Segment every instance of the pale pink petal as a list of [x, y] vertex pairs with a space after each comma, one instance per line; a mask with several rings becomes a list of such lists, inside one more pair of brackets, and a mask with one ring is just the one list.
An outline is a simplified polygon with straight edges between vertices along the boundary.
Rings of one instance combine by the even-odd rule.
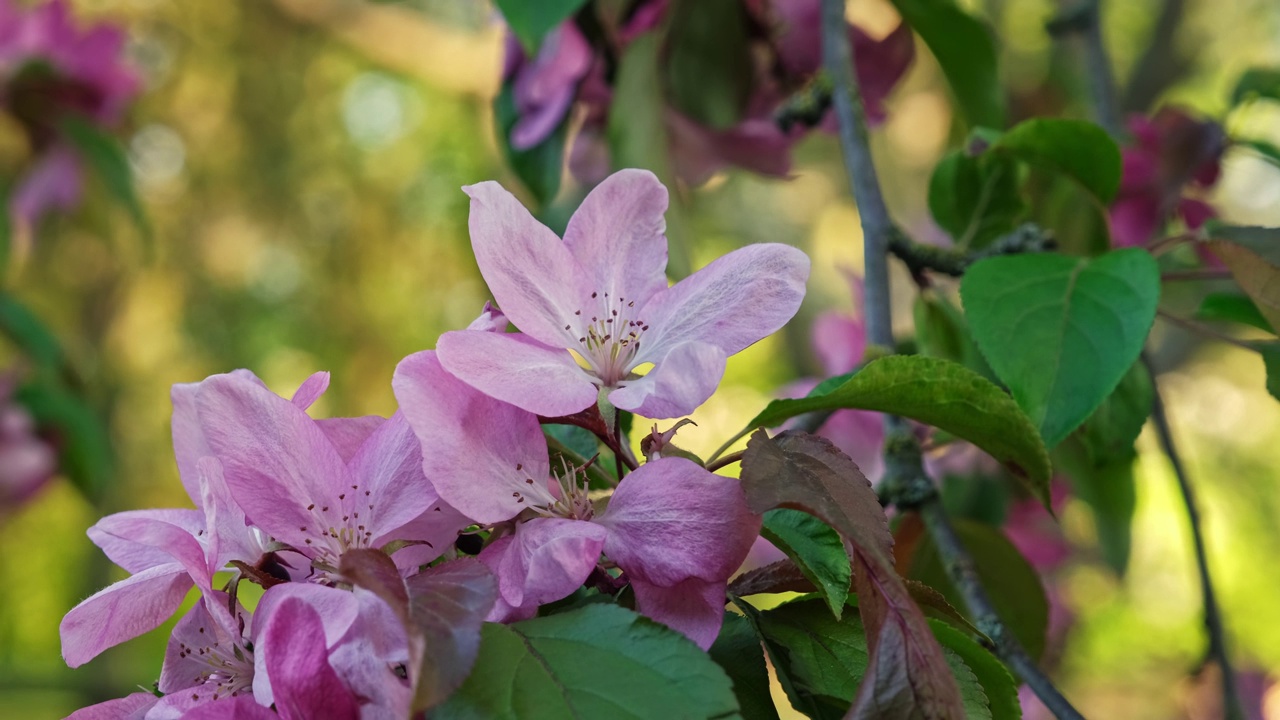
[[449, 372], [480, 392], [546, 418], [570, 415], [594, 405], [599, 394], [590, 377], [566, 350], [546, 346], [522, 334], [505, 334], [464, 330], [444, 333], [437, 342], [440, 361]]
[[[467, 516], [481, 523], [501, 522], [532, 506], [544, 506], [555, 502], [547, 487], [549, 463], [545, 440], [535, 415], [479, 392], [445, 371], [435, 352], [423, 351], [405, 358], [397, 368], [392, 383], [398, 402], [422, 446], [423, 470], [442, 499]], [[469, 330], [471, 338], [501, 338], [506, 336]]]
[[361, 489], [352, 491], [356, 497], [356, 508], [369, 532], [376, 538], [409, 522], [423, 513], [439, 499], [435, 490], [424, 475], [421, 445], [403, 414], [398, 411], [371, 435], [349, 464], [352, 484], [359, 484]]
[[276, 610], [266, 625], [264, 634], [254, 653], [264, 655], [266, 668], [271, 680], [276, 711], [282, 720], [307, 720], [322, 717], [334, 720], [359, 719], [359, 707], [355, 698], [329, 663], [322, 618], [309, 604], [295, 598], [287, 598]]
[[164, 546], [148, 541], [148, 532], [155, 523], [174, 525], [185, 529], [192, 536], [204, 530], [204, 516], [200, 511], [177, 509], [153, 509], [128, 511], [112, 514], [101, 519], [86, 531], [89, 537], [113, 562], [131, 573], [139, 572], [145, 569], [174, 562], [174, 557]]
[[[410, 717], [413, 690], [410, 678], [399, 678], [396, 667], [411, 673], [411, 647], [402, 622], [389, 605], [373, 593], [358, 587], [352, 591], [359, 607], [359, 618], [344, 637], [329, 649], [329, 662], [337, 674], [356, 697], [362, 699], [360, 720], [401, 720]], [[416, 652], [420, 655], [423, 647], [415, 643]]]
[[667, 188], [648, 170], [625, 169], [611, 175], [590, 192], [570, 219], [564, 237], [564, 242], [587, 274], [592, 290], [605, 297], [643, 301], [666, 288], [667, 243], [664, 214], [668, 206]]
[[[513, 608], [526, 611], [567, 596], [582, 585], [596, 565], [607, 534], [606, 528], [594, 523], [560, 518], [537, 518], [519, 525], [512, 539], [490, 544], [478, 557], [497, 576], [501, 598]], [[501, 610], [496, 607], [490, 617]]]
[[29, 229], [34, 227], [46, 213], [56, 210], [69, 211], [79, 203], [82, 190], [80, 163], [75, 153], [70, 148], [59, 145], [45, 154], [30, 172], [23, 177], [11, 196], [9, 204], [9, 212], [12, 219], [19, 227]]
[[628, 576], [661, 586], [671, 586], [693, 577], [708, 581], [723, 582], [741, 565], [759, 533], [762, 519], [747, 508], [741, 485], [737, 480], [714, 474], [690, 460], [677, 457], [667, 457], [650, 462], [625, 477], [613, 494], [607, 511], [595, 521], [610, 531], [603, 550]]
[[666, 587], [655, 585], [639, 580], [632, 580], [631, 586], [636, 598], [636, 609], [643, 614], [684, 634], [705, 651], [709, 649], [718, 635], [723, 621], [726, 596], [726, 583], [705, 581], [695, 578], [691, 578], [674, 586]]
[[[232, 619], [225, 594], [217, 593], [198, 602], [175, 625], [168, 644], [157, 688], [167, 694], [185, 691], [187, 696], [195, 695], [203, 702], [213, 700], [215, 694], [222, 698], [224, 688], [219, 688], [216, 683], [206, 684], [213, 666], [222, 665], [222, 673], [237, 675], [236, 679], [247, 683], [253, 675], [252, 659], [235, 657], [236, 647], [244, 644], [237, 629], [228, 622]], [[209, 613], [209, 605], [223, 611], [224, 619], [219, 620]], [[225, 688], [227, 695], [232, 691]]]
[[203, 703], [181, 716], [183, 720], [281, 720], [281, 716], [277, 714], [267, 707], [260, 705], [251, 696], [240, 696], [219, 701], [215, 703]]
[[853, 410], [841, 410], [832, 414], [819, 430], [818, 434], [832, 441], [835, 446], [849, 456], [868, 479], [874, 484], [878, 482], [883, 472], [883, 450], [884, 428], [881, 414], [867, 411]]
[[290, 400], [295, 406], [304, 411], [308, 410], [311, 406], [328, 388], [330, 381], [330, 373], [322, 371], [311, 375], [299, 386]]
[[226, 483], [220, 463], [214, 457], [204, 457], [197, 465], [202, 491], [202, 503], [205, 512], [206, 554], [209, 570], [216, 572], [233, 560], [239, 560], [255, 566], [264, 554], [261, 537], [248, 526], [244, 513], [235, 502]]
[[64, 660], [72, 668], [79, 667], [107, 649], [157, 628], [176, 611], [192, 586], [191, 578], [180, 564], [174, 563], [147, 569], [103, 589], [70, 610], [59, 625]]
[[[102, 541], [115, 549], [120, 549], [126, 545], [135, 550], [146, 547], [163, 552], [173, 562], [181, 564], [198, 587], [205, 590], [211, 581], [213, 570], [209, 567], [204, 547], [198, 538], [206, 533], [203, 523], [179, 525], [145, 514], [152, 511], [135, 511], [128, 513], [119, 513], [102, 519], [94, 527], [91, 537]], [[150, 561], [159, 560], [158, 556], [150, 555], [131, 559]], [[160, 511], [159, 516], [173, 515], [173, 511]], [[190, 520], [186, 517], [177, 516], [180, 522]], [[151, 567], [165, 564], [154, 561]]]
[[331, 527], [345, 527], [340, 518], [356, 508], [356, 493], [347, 493], [351, 484], [342, 458], [313, 420], [294, 404], [251, 382], [225, 375], [206, 379], [198, 397], [199, 416], [207, 441], [221, 463], [232, 495], [252, 523], [282, 542], [303, 548], [307, 540]]
[[416, 571], [419, 567], [431, 562], [453, 547], [460, 531], [474, 522], [443, 501], [437, 501], [419, 516], [401, 527], [392, 530], [371, 542], [371, 546], [378, 547], [395, 540], [407, 540], [416, 542], [393, 553], [392, 558], [402, 571]]
[[509, 322], [504, 313], [490, 302], [486, 301], [480, 315], [467, 326], [466, 330], [472, 330], [502, 333], [506, 332]]
[[521, 116], [512, 131], [510, 140], [512, 147], [518, 150], [526, 150], [540, 143], [559, 126], [574, 98], [577, 84], [588, 71], [593, 57], [591, 46], [573, 22], [565, 22], [545, 37], [535, 58], [518, 71], [513, 87], [514, 101]]
[[[204, 436], [197, 410], [197, 398], [203, 383], [176, 383], [171, 387], [172, 417], [172, 438], [180, 479], [196, 507], [200, 507], [201, 493], [196, 465], [201, 458], [213, 455]], [[239, 378], [266, 388], [265, 383], [249, 370], [237, 369], [228, 374], [234, 377]]]
[[580, 334], [565, 329], [566, 324], [572, 326], [575, 311], [582, 309], [590, 292], [584, 285], [587, 276], [563, 241], [553, 232], [537, 221], [517, 199], [495, 182], [488, 181], [462, 188], [471, 198], [469, 226], [473, 249], [479, 269], [498, 304], [511, 321], [524, 333], [545, 344], [560, 347], [572, 346]]
[[138, 692], [121, 698], [111, 700], [81, 709], [67, 716], [66, 720], [142, 720], [159, 699], [149, 692]]
[[836, 313], [822, 313], [814, 323], [812, 333], [813, 344], [824, 371], [829, 377], [852, 371], [862, 360], [866, 346], [865, 324], [859, 319]]
[[608, 395], [613, 406], [653, 419], [672, 418], [690, 414], [713, 394], [725, 371], [726, 355], [719, 347], [702, 342], [689, 342], [673, 347], [663, 358], [653, 358], [654, 368], [642, 378], [621, 382], [621, 387]]
[[639, 362], [652, 361], [674, 346], [688, 342], [702, 342], [718, 346], [727, 355], [735, 354], [782, 327], [797, 311], [804, 296], [810, 265], [808, 257], [796, 248], [780, 244], [768, 243], [750, 245], [725, 255], [647, 302], [638, 314], [652, 328], [645, 332]]
[[368, 438], [387, 419], [380, 416], [371, 415], [367, 416], [344, 418], [332, 418], [316, 419], [316, 424], [335, 447], [344, 461], [349, 462]]

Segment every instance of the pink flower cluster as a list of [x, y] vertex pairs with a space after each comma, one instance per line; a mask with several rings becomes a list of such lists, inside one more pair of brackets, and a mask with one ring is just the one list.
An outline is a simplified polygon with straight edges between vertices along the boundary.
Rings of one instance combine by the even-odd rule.
[[0, 0], [0, 107], [18, 121], [26, 133], [34, 162], [9, 199], [9, 211], [18, 233], [28, 233], [45, 213], [54, 210], [69, 210], [78, 204], [82, 190], [80, 158], [63, 133], [62, 124], [71, 117], [103, 128], [115, 125], [140, 88], [136, 73], [121, 58], [125, 37], [120, 28], [103, 23], [80, 32], [72, 21], [65, 0], [53, 0], [29, 9], [20, 9], [10, 0]]
[[[759, 37], [753, 52], [759, 66], [753, 69], [753, 84], [744, 117], [733, 128], [708, 128], [670, 106], [663, 111], [670, 156], [676, 175], [689, 184], [700, 185], [725, 166], [736, 166], [767, 175], [784, 176], [790, 172], [792, 147], [807, 131], [801, 127], [782, 129], [772, 117], [789, 95], [803, 87], [820, 70], [820, 0], [744, 0], [747, 15]], [[648, 0], [639, 4], [619, 26], [607, 29], [593, 45], [573, 19], [547, 34], [535, 57], [527, 57], [513, 35], [509, 35], [505, 76], [511, 82], [518, 118], [508, 139], [513, 148], [524, 151], [541, 143], [577, 108], [576, 133], [569, 155], [569, 168], [578, 179], [592, 185], [608, 174], [611, 163], [605, 133], [614, 95], [608, 72], [634, 40], [660, 26], [670, 13], [667, 0]], [[854, 25], [848, 27], [869, 122], [875, 125], [886, 119], [885, 101], [914, 58], [914, 41], [910, 28], [902, 24], [884, 38], [876, 41]], [[833, 132], [834, 122], [829, 113], [818, 126]]]
[[[408, 713], [423, 651], [388, 604], [344, 571], [350, 554], [378, 548], [389, 554], [411, 598], [427, 577], [459, 556], [459, 533], [484, 546], [477, 557], [496, 579], [497, 596], [487, 620], [501, 623], [527, 618], [586, 585], [613, 593], [630, 586], [636, 609], [709, 648], [721, 628], [727, 579], [740, 565], [761, 527], [736, 482], [683, 457], [652, 457], [608, 489], [588, 486], [587, 469], [552, 457], [540, 423], [615, 407], [659, 419], [687, 414], [711, 396], [729, 356], [782, 327], [800, 307], [810, 264], [802, 252], [784, 245], [755, 245], [735, 251], [671, 287], [665, 277], [667, 191], [651, 173], [631, 170], [612, 175], [588, 196], [561, 239], [539, 223], [507, 192], [492, 181], [470, 186], [472, 240], [477, 262], [502, 311], [489, 307], [469, 328], [443, 335], [436, 348], [403, 359], [392, 382], [401, 409], [390, 417], [312, 419], [307, 409], [327, 390], [329, 375], [317, 372], [285, 399], [244, 369], [173, 389], [173, 441], [181, 481], [196, 508], [130, 511], [108, 516], [89, 529], [89, 537], [131, 576], [86, 599], [66, 615], [61, 630], [65, 660], [78, 667], [108, 648], [155, 628], [176, 612], [193, 586], [201, 598], [174, 628], [155, 694], [140, 693], [82, 710], [74, 718], [405, 718]], [[266, 588], [252, 612], [236, 600], [247, 581]]]

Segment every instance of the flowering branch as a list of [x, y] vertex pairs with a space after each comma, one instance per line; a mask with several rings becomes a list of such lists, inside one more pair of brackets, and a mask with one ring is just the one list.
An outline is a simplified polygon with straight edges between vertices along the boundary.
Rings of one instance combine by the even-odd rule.
[[[1168, 457], [1178, 483], [1185, 507], [1192, 536], [1204, 606], [1204, 621], [1209, 641], [1208, 654], [1220, 668], [1222, 685], [1224, 718], [1228, 720], [1240, 720], [1245, 717], [1239, 698], [1234, 671], [1226, 644], [1226, 635], [1210, 574], [1202, 526], [1193, 488], [1173, 439], [1165, 407], [1157, 384], [1153, 393], [1152, 418], [1162, 450]], [[1157, 376], [1148, 357], [1143, 359], [1153, 378]]]
[[[894, 236], [902, 234], [894, 226], [884, 202], [867, 139], [865, 114], [856, 83], [854, 61], [844, 24], [845, 0], [822, 0], [822, 28], [823, 62], [832, 82], [833, 96], [845, 166], [861, 218], [864, 235], [865, 271], [865, 310], [868, 341], [876, 345], [893, 348], [887, 256]], [[919, 444], [901, 418], [886, 417], [886, 491], [890, 497], [913, 500], [905, 506], [919, 509], [937, 546], [944, 566], [964, 597], [981, 630], [994, 641], [997, 653], [1059, 718], [1082, 718], [1033, 662], [1000, 619], [973, 569], [973, 561], [954, 533], [933, 483], [924, 472]]]

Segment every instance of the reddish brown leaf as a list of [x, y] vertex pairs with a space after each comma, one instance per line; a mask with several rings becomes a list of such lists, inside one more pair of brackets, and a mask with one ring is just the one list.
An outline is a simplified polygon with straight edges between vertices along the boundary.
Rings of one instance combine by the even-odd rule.
[[348, 550], [342, 556], [338, 572], [352, 584], [371, 591], [389, 605], [405, 623], [408, 616], [408, 595], [405, 583], [394, 563], [386, 553], [376, 549], [365, 548]]
[[871, 486], [853, 462], [826, 440], [802, 433], [785, 432], [772, 439], [763, 429], [752, 436], [743, 459], [741, 479], [750, 509], [760, 513], [776, 507], [789, 507], [814, 514], [839, 532], [850, 546], [856, 592], [870, 652], [869, 665], [847, 718], [917, 718], [957, 720], [965, 717], [961, 695], [948, 664], [923, 615], [894, 568], [892, 541], [885, 514]]
[[424, 648], [418, 673], [414, 705], [414, 713], [426, 710], [440, 703], [461, 685], [471, 671], [479, 650], [483, 621], [497, 600], [497, 586], [495, 578], [485, 566], [473, 558], [465, 558], [443, 564], [412, 577], [407, 581], [409, 594], [409, 612], [412, 625], [424, 640]]
[[790, 592], [807, 593], [816, 591], [816, 587], [807, 579], [796, 565], [788, 558], [749, 571], [734, 579], [728, 586], [728, 593], [741, 597], [757, 594]]

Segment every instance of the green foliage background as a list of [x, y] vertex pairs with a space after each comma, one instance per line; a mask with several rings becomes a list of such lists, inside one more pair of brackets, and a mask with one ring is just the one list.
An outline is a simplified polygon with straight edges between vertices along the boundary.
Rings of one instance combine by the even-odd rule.
[[[57, 622], [74, 603], [122, 575], [88, 541], [83, 531], [104, 512], [185, 504], [169, 444], [169, 385], [240, 367], [250, 367], [285, 394], [315, 369], [334, 372], [319, 414], [388, 414], [394, 407], [389, 381], [396, 361], [473, 318], [487, 296], [467, 248], [465, 184], [494, 177], [516, 187], [494, 144], [490, 103], [499, 69], [500, 41], [483, 3], [461, 0], [386, 3], [253, 0], [186, 2], [95, 1], [74, 3], [87, 15], [123, 19], [150, 80], [124, 134], [155, 235], [151, 260], [126, 212], [101, 200], [46, 226], [11, 289], [50, 322], [106, 417], [119, 461], [114, 485], [94, 507], [60, 480], [18, 515], [0, 520], [0, 717], [46, 718], [150, 684], [158, 673], [168, 626], [108, 653], [75, 672], [60, 661]], [[1202, 646], [1198, 596], [1189, 543], [1170, 471], [1144, 434], [1130, 575], [1118, 582], [1099, 558], [1089, 514], [1074, 500], [1061, 515], [1068, 536], [1087, 550], [1057, 578], [1076, 626], [1061, 665], [1065, 690], [1090, 717], [1207, 717], [1187, 674]], [[1276, 472], [1280, 406], [1263, 392], [1262, 367], [1253, 354], [1166, 337], [1171, 412], [1199, 485], [1224, 612], [1243, 669], [1280, 675], [1280, 572], [1280, 483]], [[806, 329], [817, 311], [851, 306], [839, 268], [861, 266], [856, 215], [844, 187], [834, 138], [816, 135], [799, 148], [795, 179], [774, 182], [731, 171], [696, 192], [680, 192], [686, 222], [678, 238], [696, 266], [742, 243], [783, 240], [804, 247], [816, 260], [809, 300], [793, 327], [731, 360], [723, 391], [681, 432], [682, 446], [705, 455], [764, 406], [780, 383], [816, 372]], [[941, 236], [929, 227], [926, 192], [932, 167], [961, 136], [938, 65], [925, 52], [890, 103], [891, 120], [873, 139], [890, 205], [917, 236]], [[1280, 64], [1280, 12], [1267, 0], [1190, 0], [1178, 43], [1197, 57], [1167, 95], [1207, 113], [1225, 112], [1230, 86], [1249, 65]], [[1042, 31], [1055, 2], [969, 2], [996, 19], [1012, 115], [1084, 113], [1070, 59]], [[1280, 225], [1280, 171], [1242, 150], [1232, 150], [1215, 201], [1234, 222]], [[1158, 1], [1108, 2], [1107, 35], [1122, 77], [1144, 49]], [[1257, 109], [1233, 115], [1227, 127], [1280, 144], [1280, 112]], [[878, 37], [895, 23], [887, 1], [852, 2], [853, 15]], [[15, 171], [16, 128], [0, 127], [0, 174]], [[907, 279], [902, 276], [899, 318], [910, 317]], [[564, 206], [545, 212], [552, 225], [567, 217]], [[355, 18], [325, 11], [357, 7]], [[576, 187], [562, 195], [570, 208]]]

